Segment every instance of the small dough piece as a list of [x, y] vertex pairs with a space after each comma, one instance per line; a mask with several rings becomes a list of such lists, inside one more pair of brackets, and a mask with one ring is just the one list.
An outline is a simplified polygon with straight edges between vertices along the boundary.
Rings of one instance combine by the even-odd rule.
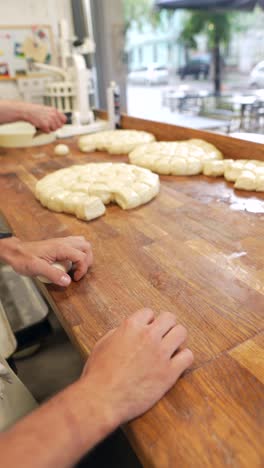
[[213, 159], [217, 160], [218, 159], [223, 159], [223, 156], [221, 152], [212, 144], [204, 140], [200, 139], [192, 139], [188, 142], [192, 145], [195, 145], [196, 148], [200, 148], [203, 152], [203, 156], [205, 159], [209, 158], [210, 160]]
[[167, 156], [159, 157], [159, 158], [155, 163], [154, 170], [163, 175], [169, 175], [171, 172], [171, 157], [166, 155]]
[[68, 146], [64, 144], [59, 144], [55, 146], [54, 150], [54, 154], [58, 156], [64, 156], [70, 153], [68, 152], [70, 151]]
[[204, 164], [203, 170], [203, 174], [207, 176], [216, 177], [222, 176], [224, 175], [225, 167], [224, 160], [218, 161], [213, 160], [211, 161], [206, 161]]
[[64, 212], [70, 214], [75, 214], [77, 209], [79, 205], [81, 205], [88, 199], [88, 195], [82, 192], [69, 192], [69, 194], [64, 198], [63, 211]]
[[236, 161], [225, 169], [224, 176], [227, 181], [235, 182], [242, 172], [243, 172], [244, 168], [244, 164]]
[[113, 191], [115, 201], [121, 208], [125, 210], [134, 208], [140, 205], [141, 203], [140, 197], [138, 193], [130, 187], [127, 187], [123, 184], [119, 186], [117, 185]]
[[47, 208], [56, 212], [63, 212], [64, 208], [64, 202], [65, 198], [69, 195], [70, 192], [66, 191], [57, 191], [52, 194], [51, 194], [46, 201], [46, 204]]
[[107, 151], [112, 154], [122, 154], [132, 152], [137, 146], [154, 141], [155, 141], [155, 137], [150, 133], [142, 131], [132, 130], [107, 130], [109, 131], [98, 132], [98, 133], [86, 135], [79, 138], [78, 142], [78, 146], [80, 150], [84, 152], [99, 151]]
[[187, 174], [187, 167], [188, 163], [186, 158], [182, 158], [178, 157], [179, 158], [175, 158], [172, 160], [171, 169], [171, 174], [174, 175], [183, 176]]
[[[64, 273], [68, 273], [72, 268], [72, 263], [70, 260], [66, 260], [62, 262], [56, 262], [52, 264], [52, 267], [54, 267], [58, 269], [63, 271]], [[47, 284], [51, 284], [52, 282], [47, 278], [41, 275], [40, 275], [36, 277], [38, 278], [37, 279], [42, 282]]]
[[262, 166], [257, 166], [257, 167], [254, 172], [255, 172], [256, 178], [256, 191], [260, 192], [264, 192], [264, 167]]
[[224, 159], [222, 160], [212, 160], [204, 162], [203, 170], [203, 174], [207, 176], [216, 177], [223, 176], [226, 169], [230, 167], [234, 161], [235, 160], [229, 159]]
[[256, 175], [252, 172], [244, 169], [237, 179], [234, 187], [237, 189], [252, 191], [255, 191], [257, 187], [257, 179]]
[[83, 220], [88, 221], [92, 220], [103, 215], [104, 214], [106, 210], [104, 205], [100, 198], [96, 197], [89, 197], [81, 203], [77, 205], [75, 212], [76, 217]]
[[101, 200], [105, 205], [110, 203], [111, 201], [111, 194], [109, 190], [107, 185], [102, 183], [95, 183], [91, 185], [89, 189], [89, 195], [96, 197], [99, 197]]
[[187, 175], [196, 175], [201, 173], [203, 168], [203, 164], [201, 160], [195, 157], [190, 157], [188, 158], [187, 159]]
[[260, 192], [264, 192], [264, 175], [259, 175], [261, 176], [257, 176], [256, 187], [256, 191]]

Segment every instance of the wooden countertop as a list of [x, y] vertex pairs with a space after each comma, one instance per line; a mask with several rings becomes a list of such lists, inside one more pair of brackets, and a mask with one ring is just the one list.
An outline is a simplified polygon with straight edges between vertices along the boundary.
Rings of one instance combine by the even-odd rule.
[[[221, 178], [191, 177], [161, 177], [162, 186], [160, 195], [149, 204], [129, 212], [123, 211], [116, 206], [109, 206], [104, 217], [89, 223], [80, 221], [72, 216], [50, 212], [42, 207], [32, 194], [35, 181], [50, 172], [65, 166], [92, 161], [127, 161], [127, 156], [110, 156], [104, 153], [82, 154], [77, 150], [76, 141], [70, 140], [71, 154], [66, 157], [55, 157], [51, 145], [29, 149], [0, 151], [0, 208], [19, 237], [29, 240], [74, 234], [85, 235], [94, 245], [95, 263], [89, 274], [81, 281], [73, 284], [66, 290], [50, 286], [45, 291], [66, 331], [85, 358], [96, 341], [108, 330], [137, 309], [146, 306], [176, 313], [177, 319], [189, 329], [189, 345], [196, 355], [193, 366], [161, 402], [145, 415], [126, 426], [125, 431], [134, 449], [145, 467], [170, 468], [181, 467], [259, 467], [263, 464], [264, 378], [264, 249], [264, 194], [238, 192]], [[208, 133], [124, 117], [123, 127], [151, 130], [161, 139], [204, 137], [218, 145], [225, 153], [225, 157], [264, 158], [263, 146]]]

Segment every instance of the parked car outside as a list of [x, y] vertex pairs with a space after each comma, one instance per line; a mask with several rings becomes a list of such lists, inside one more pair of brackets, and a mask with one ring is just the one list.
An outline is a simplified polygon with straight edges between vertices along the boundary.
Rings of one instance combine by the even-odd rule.
[[135, 84], [141, 84], [150, 85], [167, 84], [169, 79], [169, 72], [168, 68], [164, 65], [154, 64], [148, 65], [150, 66], [141, 67], [132, 71], [128, 75], [128, 82]]
[[209, 75], [210, 69], [210, 57], [209, 55], [205, 55], [203, 56], [196, 56], [189, 60], [189, 62], [184, 66], [179, 68], [178, 72], [180, 76], [181, 79], [183, 79], [187, 76], [194, 76], [198, 80], [201, 76], [206, 79]]
[[254, 67], [250, 74], [250, 86], [253, 87], [260, 88], [264, 88], [264, 61], [261, 61]]

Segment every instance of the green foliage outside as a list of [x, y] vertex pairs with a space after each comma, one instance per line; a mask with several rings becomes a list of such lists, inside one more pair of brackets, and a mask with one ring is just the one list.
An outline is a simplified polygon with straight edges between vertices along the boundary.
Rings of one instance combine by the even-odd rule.
[[153, 8], [153, 0], [123, 0], [124, 13], [125, 17], [125, 25], [127, 30], [130, 27], [132, 22], [135, 22], [140, 30], [141, 30], [146, 23], [150, 24], [154, 28], [158, 28], [165, 29], [168, 25], [168, 20], [173, 14], [173, 12], [166, 10], [158, 10]]
[[[187, 49], [193, 49], [197, 47], [197, 35], [202, 33], [206, 35], [208, 43], [208, 47], [212, 52], [214, 67], [214, 73], [215, 93], [220, 95], [221, 89], [221, 63], [220, 50], [222, 46], [228, 46], [231, 37], [231, 33], [235, 30], [241, 30], [241, 21], [239, 21], [239, 14], [230, 12], [226, 13], [218, 13], [205, 11], [190, 11], [187, 13], [179, 39]], [[126, 28], [127, 30], [133, 21], [141, 30], [144, 24], [149, 23], [154, 28], [167, 29], [170, 25], [170, 18], [173, 14], [173, 11], [165, 10], [155, 10], [153, 7], [153, 0], [123, 0], [125, 17]]]
[[203, 33], [207, 35], [208, 48], [212, 51], [214, 68], [214, 90], [216, 95], [221, 94], [221, 55], [220, 50], [222, 45], [228, 45], [231, 35], [235, 15], [231, 13], [217, 13], [205, 11], [194, 11], [189, 14], [180, 36], [180, 39], [186, 47], [195, 48], [197, 47], [196, 38], [197, 35]]

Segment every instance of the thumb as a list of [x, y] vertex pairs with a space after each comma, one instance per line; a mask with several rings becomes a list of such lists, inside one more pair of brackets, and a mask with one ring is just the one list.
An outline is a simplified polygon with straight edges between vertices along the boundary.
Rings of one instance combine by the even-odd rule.
[[45, 260], [39, 259], [38, 259], [36, 263], [36, 267], [35, 276], [41, 281], [45, 283], [53, 283], [60, 286], [65, 287], [69, 286], [70, 282], [71, 284], [71, 279], [69, 275], [57, 267], [53, 265], [51, 265], [47, 262]]

